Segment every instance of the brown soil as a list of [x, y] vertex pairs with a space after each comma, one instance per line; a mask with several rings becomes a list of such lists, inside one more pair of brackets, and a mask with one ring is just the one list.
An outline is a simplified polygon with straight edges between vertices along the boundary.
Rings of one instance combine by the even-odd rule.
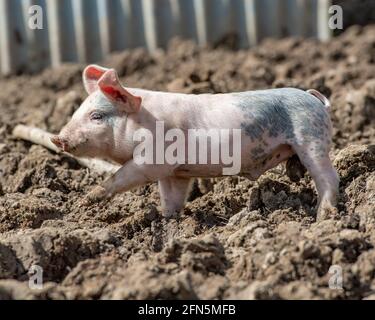
[[[299, 39], [267, 40], [254, 49], [234, 52], [222, 46], [215, 49], [200, 48], [191, 43], [178, 40], [173, 41], [166, 52], [161, 51], [151, 55], [140, 49], [114, 54], [102, 63], [118, 70], [124, 84], [148, 89], [193, 92], [225, 92], [287, 86], [318, 89], [329, 97], [333, 106], [334, 142], [332, 157], [341, 177], [339, 217], [319, 222], [315, 220], [316, 193], [308, 173], [299, 183], [290, 182], [282, 166], [264, 175], [255, 183], [238, 177], [196, 183], [184, 213], [178, 221], [162, 219], [159, 212], [159, 197], [154, 184], [115, 197], [112, 201], [84, 209], [77, 207], [78, 201], [103, 178], [78, 165], [72, 158], [56, 154], [36, 145], [13, 139], [10, 133], [15, 124], [24, 123], [56, 132], [64, 125], [85, 96], [81, 81], [82, 65], [70, 64], [32, 76], [28, 75], [0, 79], [0, 298], [108, 299], [171, 298], [323, 298], [358, 299], [374, 297], [375, 283], [375, 114], [375, 26], [352, 27], [329, 43]], [[35, 264], [43, 267], [45, 284], [42, 290], [28, 289], [28, 270]], [[331, 265], [342, 267], [343, 289], [329, 289]]]

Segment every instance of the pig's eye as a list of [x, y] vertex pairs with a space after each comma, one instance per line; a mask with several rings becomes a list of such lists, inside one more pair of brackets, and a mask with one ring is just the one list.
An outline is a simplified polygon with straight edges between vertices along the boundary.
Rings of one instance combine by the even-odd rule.
[[99, 113], [95, 112], [94, 112], [90, 115], [90, 119], [93, 120], [101, 120], [103, 117], [103, 115]]

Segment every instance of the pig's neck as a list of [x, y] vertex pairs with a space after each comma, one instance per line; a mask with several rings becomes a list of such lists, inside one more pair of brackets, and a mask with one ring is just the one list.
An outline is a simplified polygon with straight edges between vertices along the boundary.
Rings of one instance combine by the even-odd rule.
[[[189, 127], [197, 127], [192, 118], [191, 115], [194, 114], [195, 118], [199, 118], [199, 115], [207, 104], [208, 97], [213, 95], [207, 94], [196, 95], [194, 94], [174, 93], [158, 91], [154, 91], [135, 88], [127, 88], [127, 90], [133, 94], [142, 98], [142, 107], [137, 120], [141, 126], [146, 127], [150, 122], [160, 121], [164, 121], [167, 127], [186, 129]], [[185, 120], [189, 118], [189, 122]]]

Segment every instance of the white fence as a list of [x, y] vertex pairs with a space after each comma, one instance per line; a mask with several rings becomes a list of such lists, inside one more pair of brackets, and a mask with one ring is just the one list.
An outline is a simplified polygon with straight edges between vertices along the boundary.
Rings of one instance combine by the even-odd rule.
[[[245, 48], [255, 44], [265, 37], [301, 36], [316, 37], [324, 40], [330, 37], [328, 25], [328, 10], [331, 0], [0, 0], [0, 74], [16, 73], [24, 70], [31, 71], [39, 70], [49, 65], [56, 66], [65, 61], [93, 62], [101, 59], [110, 52], [140, 46], [153, 50], [158, 47], [165, 47], [170, 38], [177, 35], [193, 39], [201, 45], [214, 42], [227, 33], [236, 33], [239, 37], [241, 47]], [[43, 13], [43, 29], [33, 29], [29, 27], [30, 9], [34, 5], [40, 5]]]

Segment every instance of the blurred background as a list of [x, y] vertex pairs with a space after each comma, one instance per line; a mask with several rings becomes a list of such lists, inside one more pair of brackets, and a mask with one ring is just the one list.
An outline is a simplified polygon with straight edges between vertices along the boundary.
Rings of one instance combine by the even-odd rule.
[[[0, 73], [4, 75], [38, 71], [50, 65], [57, 66], [64, 62], [90, 63], [104, 59], [109, 53], [129, 48], [144, 47], [151, 51], [166, 47], [171, 38], [177, 36], [194, 40], [199, 45], [215, 45], [224, 41], [234, 49], [245, 48], [255, 45], [265, 38], [270, 37], [277, 38], [289, 36], [314, 37], [323, 40], [328, 40], [352, 24], [366, 24], [375, 20], [375, 1], [369, 0], [151, 0], [0, 0]], [[330, 16], [329, 7], [336, 4], [342, 6], [344, 14], [344, 29], [331, 30], [328, 26]], [[41, 14], [38, 29], [29, 28], [29, 23], [35, 21], [36, 14]], [[36, 4], [42, 10], [31, 9]]]

